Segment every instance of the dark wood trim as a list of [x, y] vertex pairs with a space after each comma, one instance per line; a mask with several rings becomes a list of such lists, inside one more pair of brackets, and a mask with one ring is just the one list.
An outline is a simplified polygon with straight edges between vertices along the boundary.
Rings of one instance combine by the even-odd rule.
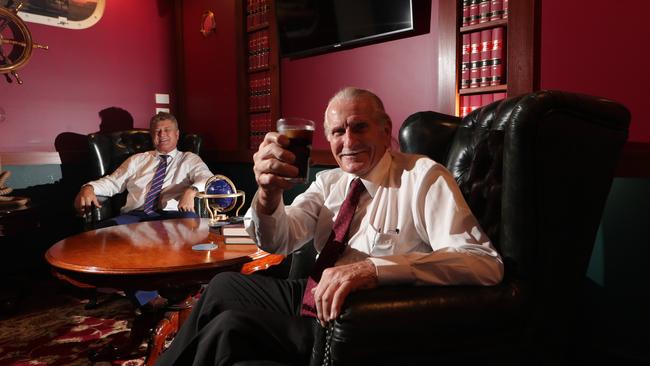
[[269, 23], [265, 23], [267, 24], [262, 24], [251, 27], [246, 29], [248, 33], [249, 32], [254, 32], [260, 30], [265, 29], [269, 27]]
[[50, 152], [48, 151], [39, 151], [37, 152], [0, 152], [0, 162], [1, 166], [14, 165], [38, 165], [61, 164], [60, 154], [55, 151]]
[[460, 89], [459, 92], [460, 95], [467, 95], [484, 93], [497, 92], [506, 92], [508, 87], [506, 83], [502, 85], [488, 86], [484, 87], [470, 88]]
[[280, 46], [277, 29], [277, 25], [275, 21], [276, 17], [276, 5], [275, 0], [269, 0], [270, 7], [269, 22], [269, 41], [271, 45], [269, 64], [271, 79], [271, 117], [272, 121], [276, 121], [282, 116], [281, 107], [281, 87], [280, 83], [281, 79], [281, 72], [280, 67], [281, 63], [280, 58]]
[[438, 80], [437, 91], [438, 97], [436, 111], [447, 114], [458, 115], [457, 101], [457, 97], [455, 92], [458, 88], [458, 79], [460, 76], [457, 70], [457, 60], [459, 56], [459, 52], [457, 46], [458, 41], [457, 26], [458, 2], [455, 0], [441, 0], [439, 3], [438, 16], [438, 30], [439, 34], [438, 41]]
[[468, 26], [460, 27], [460, 33], [468, 33], [485, 29], [497, 27], [501, 26], [506, 27], [508, 26], [508, 19], [500, 19], [491, 21]]
[[534, 70], [539, 64], [539, 54], [538, 50], [539, 46], [535, 42], [540, 39], [536, 33], [539, 29], [539, 12], [535, 11], [539, 8], [536, 4], [537, 0], [520, 0], [509, 2], [509, 14], [506, 40], [507, 46], [507, 57], [506, 65], [507, 71], [506, 75], [508, 88], [507, 92], [509, 97], [532, 92], [538, 88], [539, 83], [536, 79], [537, 72]]
[[[236, 57], [238, 88], [237, 92], [239, 103], [238, 102], [237, 135], [237, 147], [238, 151], [235, 156], [243, 156], [249, 149], [249, 143], [250, 129], [248, 109], [249, 109], [249, 93], [247, 68], [248, 60], [246, 56], [248, 47], [246, 27], [246, 4], [244, 0], [237, 0], [235, 5], [236, 33]], [[223, 152], [214, 152], [209, 156], [230, 156], [230, 154]]]

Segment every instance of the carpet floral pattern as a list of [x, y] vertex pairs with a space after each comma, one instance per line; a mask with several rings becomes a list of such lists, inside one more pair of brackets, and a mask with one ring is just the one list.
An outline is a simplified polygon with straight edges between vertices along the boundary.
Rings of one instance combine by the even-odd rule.
[[[133, 318], [133, 307], [126, 298], [109, 298], [96, 309], [88, 310], [83, 307], [88, 302], [72, 296], [64, 296], [56, 300], [57, 304], [6, 319], [0, 320], [0, 366], [10, 365], [15, 366], [36, 366], [89, 365], [88, 350], [98, 350], [110, 342], [123, 341], [128, 337], [130, 323]], [[96, 365], [113, 365], [134, 366], [143, 364], [143, 359], [117, 361], [96, 363]]]

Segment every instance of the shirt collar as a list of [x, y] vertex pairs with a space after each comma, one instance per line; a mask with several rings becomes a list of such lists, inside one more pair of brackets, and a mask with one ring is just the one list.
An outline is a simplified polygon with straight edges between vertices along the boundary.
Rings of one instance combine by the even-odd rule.
[[[391, 165], [392, 159], [392, 155], [390, 154], [390, 150], [386, 150], [384, 154], [380, 160], [372, 170], [363, 178], [359, 177], [362, 181], [365, 187], [371, 198], [373, 198], [379, 187], [384, 180], [389, 171]], [[353, 179], [357, 178], [357, 176], [353, 174], [347, 174], [347, 183], [346, 187], [349, 187]]]
[[162, 155], [165, 155], [169, 156], [172, 161], [178, 153], [178, 151], [179, 150], [175, 149], [166, 154], [162, 154], [158, 151], [156, 149], [155, 154], [156, 158], [157, 158]]

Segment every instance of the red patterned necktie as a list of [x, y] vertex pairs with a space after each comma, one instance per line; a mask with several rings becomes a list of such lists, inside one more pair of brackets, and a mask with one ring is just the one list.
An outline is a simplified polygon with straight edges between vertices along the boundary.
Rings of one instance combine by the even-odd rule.
[[154, 174], [151, 184], [151, 188], [147, 194], [143, 208], [144, 212], [148, 215], [155, 213], [155, 209], [158, 203], [164, 180], [166, 174], [167, 164], [167, 159], [168, 155], [160, 155], [160, 161]]
[[361, 195], [365, 191], [365, 187], [359, 178], [355, 178], [352, 182], [346, 198], [343, 203], [339, 211], [333, 226], [329, 239], [320, 253], [309, 276], [305, 291], [303, 297], [301, 311], [301, 316], [316, 317], [316, 308], [312, 289], [316, 287], [321, 278], [323, 271], [327, 268], [333, 266], [345, 249], [349, 238], [348, 231]]

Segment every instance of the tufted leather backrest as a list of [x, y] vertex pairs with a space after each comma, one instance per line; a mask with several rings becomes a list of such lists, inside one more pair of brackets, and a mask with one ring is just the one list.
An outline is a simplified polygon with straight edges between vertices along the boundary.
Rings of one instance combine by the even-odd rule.
[[[445, 164], [457, 181], [470, 207], [506, 262], [506, 274], [533, 279], [535, 283], [550, 286], [563, 284], [557, 288], [569, 288], [584, 276], [595, 238], [601, 214], [612, 180], [619, 153], [626, 139], [630, 116], [629, 111], [618, 103], [601, 98], [558, 91], [540, 91], [526, 95], [495, 102], [472, 112], [455, 127], [451, 141], [435, 143], [448, 144], [446, 156], [433, 158]], [[432, 143], [428, 134], [421, 130], [437, 131], [452, 119], [437, 117], [404, 124], [400, 132], [400, 145], [404, 151], [431, 154], [420, 147]], [[410, 135], [421, 137], [417, 149], [412, 141], [401, 138]]]
[[[88, 141], [91, 152], [91, 171], [94, 179], [98, 178], [111, 173], [129, 157], [133, 154], [153, 150], [154, 148], [149, 130], [125, 130], [111, 133], [96, 133], [88, 135]], [[194, 134], [186, 134], [180, 136], [178, 146], [179, 151], [189, 151], [199, 154], [202, 141], [201, 136]]]

